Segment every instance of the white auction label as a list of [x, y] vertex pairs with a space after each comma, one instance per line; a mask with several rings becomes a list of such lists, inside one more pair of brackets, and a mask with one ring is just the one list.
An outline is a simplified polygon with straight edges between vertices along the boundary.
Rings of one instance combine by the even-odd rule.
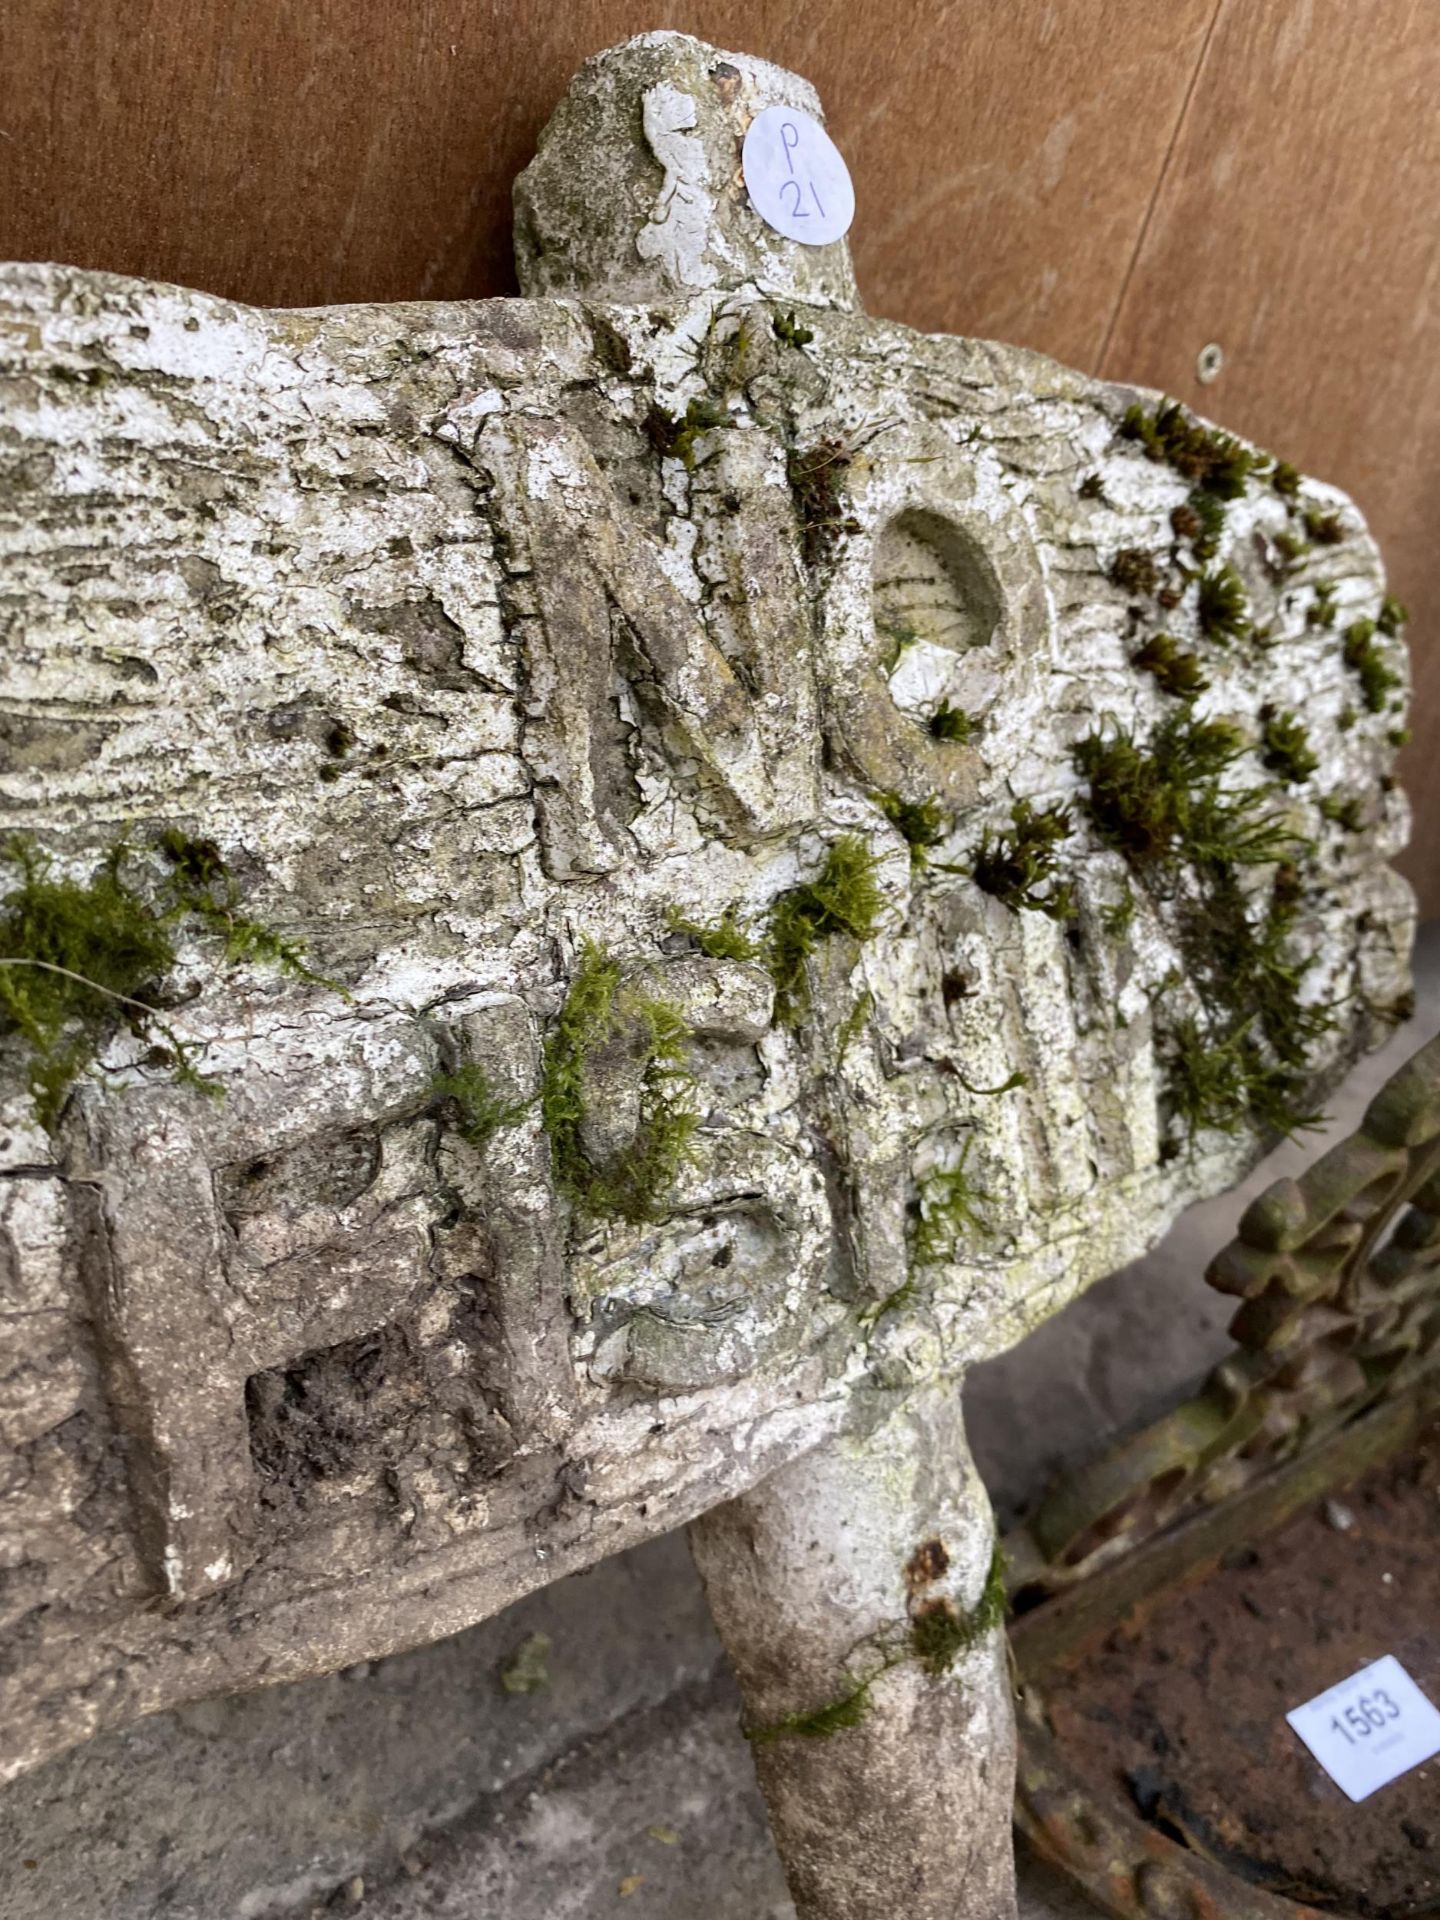
[[1440, 1754], [1440, 1713], [1393, 1655], [1386, 1655], [1286, 1715], [1287, 1721], [1318, 1762], [1352, 1801], [1358, 1802], [1417, 1765]]
[[749, 197], [764, 220], [786, 238], [806, 244], [825, 245], [842, 238], [852, 223], [855, 206], [854, 190], [845, 161], [825, 130], [805, 112], [775, 104], [762, 110], [749, 125], [742, 149], [742, 170]]

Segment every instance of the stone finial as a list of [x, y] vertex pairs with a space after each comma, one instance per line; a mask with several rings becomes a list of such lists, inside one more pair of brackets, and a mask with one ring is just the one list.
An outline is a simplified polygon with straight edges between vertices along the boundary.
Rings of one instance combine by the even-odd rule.
[[746, 190], [741, 165], [742, 143], [751, 121], [766, 107], [785, 104], [822, 120], [819, 98], [808, 81], [760, 59], [718, 50], [687, 35], [660, 31], [634, 38], [585, 62], [542, 134], [537, 155], [515, 182], [515, 246], [520, 286], [526, 296], [579, 295], [619, 303], [671, 305], [707, 290], [752, 286], [768, 296], [855, 311], [859, 304], [847, 243], [807, 246], [786, 239], [761, 219]]

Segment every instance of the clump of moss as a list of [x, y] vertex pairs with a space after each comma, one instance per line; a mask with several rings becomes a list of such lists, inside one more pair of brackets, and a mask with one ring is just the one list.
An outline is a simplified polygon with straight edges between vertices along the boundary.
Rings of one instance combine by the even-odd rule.
[[324, 736], [324, 748], [329, 760], [319, 768], [319, 776], [322, 782], [333, 783], [339, 780], [342, 771], [340, 763], [346, 760], [356, 742], [356, 737], [353, 728], [344, 719], [332, 719]]
[[1253, 632], [1243, 582], [1233, 567], [1227, 564], [1200, 576], [1197, 611], [1201, 631], [1209, 638], [1221, 644], [1246, 638]]
[[975, 1187], [966, 1167], [971, 1141], [967, 1136], [954, 1166], [934, 1169], [924, 1177], [908, 1207], [908, 1234], [910, 1262], [917, 1269], [954, 1261], [965, 1236], [989, 1232], [982, 1210], [987, 1197]]
[[[756, 343], [755, 329], [750, 314], [746, 313], [740, 317], [734, 329], [718, 346], [718, 385], [728, 394], [741, 390], [752, 373], [750, 362]], [[707, 339], [713, 335], [715, 321], [719, 316], [717, 312], [712, 319]]]
[[672, 907], [669, 912], [667, 923], [671, 931], [689, 937], [704, 954], [711, 958], [750, 961], [760, 957], [762, 950], [759, 944], [739, 926], [736, 907], [732, 904], [725, 909], [717, 921], [703, 923], [688, 918]]
[[1252, 1039], [1253, 1020], [1242, 1021], [1222, 1038], [1188, 1018], [1177, 1023], [1169, 1036], [1167, 1090], [1173, 1111], [1189, 1136], [1205, 1128], [1231, 1133], [1250, 1123], [1284, 1135], [1317, 1123], [1317, 1116], [1296, 1108], [1294, 1078], [1280, 1066], [1264, 1059]]
[[859, 522], [844, 510], [841, 487], [854, 458], [853, 450], [837, 437], [826, 437], [809, 450], [792, 449], [787, 456], [786, 472], [801, 528], [803, 554], [807, 565], [815, 567], [829, 558], [842, 534], [859, 532]]
[[[1122, 853], [1148, 891], [1169, 898], [1193, 985], [1209, 1016], [1204, 1035], [1217, 1058], [1211, 1070], [1194, 1058], [1183, 1022], [1172, 1034], [1173, 1102], [1177, 1115], [1191, 1132], [1200, 1123], [1232, 1130], [1247, 1113], [1259, 1126], [1286, 1133], [1308, 1121], [1295, 1096], [1311, 1043], [1331, 1024], [1328, 1010], [1303, 1003], [1300, 986], [1307, 962], [1293, 960], [1290, 950], [1300, 892], [1294, 860], [1304, 845], [1267, 803], [1273, 787], [1231, 790], [1222, 779], [1246, 747], [1243, 733], [1221, 721], [1199, 721], [1183, 712], [1164, 722], [1148, 745], [1119, 730], [1091, 735], [1076, 748], [1077, 765], [1090, 784], [1086, 805], [1102, 839]], [[1274, 865], [1268, 906], [1240, 878], [1245, 868]]]
[[1092, 471], [1081, 481], [1077, 490], [1079, 497], [1103, 505], [1110, 505], [1105, 489], [1102, 476], [1098, 471]]
[[766, 958], [776, 990], [776, 1019], [784, 1026], [797, 1026], [808, 1011], [807, 963], [822, 942], [840, 933], [862, 943], [875, 935], [886, 903], [875, 878], [878, 860], [859, 835], [843, 835], [831, 845], [818, 876], [780, 895], [771, 907]]
[[1334, 624], [1337, 610], [1335, 602], [1336, 587], [1333, 582], [1320, 581], [1313, 584], [1314, 598], [1306, 616], [1306, 623], [1308, 628], [1331, 628]]
[[[747, 1730], [747, 1738], [756, 1743], [766, 1743], [786, 1736], [823, 1740], [861, 1725], [873, 1705], [873, 1687], [883, 1675], [913, 1659], [931, 1678], [944, 1678], [960, 1655], [974, 1648], [1004, 1623], [1007, 1609], [1005, 1556], [998, 1542], [994, 1546], [985, 1584], [975, 1605], [962, 1615], [951, 1599], [940, 1597], [920, 1601], [912, 1610], [905, 1639], [876, 1647], [873, 1652], [874, 1669], [822, 1708], [791, 1714], [768, 1726]], [[913, 1564], [905, 1570], [907, 1584], [914, 1589]]]
[[876, 628], [888, 641], [882, 664], [886, 673], [892, 673], [908, 648], [918, 643], [923, 637], [919, 628], [907, 615], [897, 609], [884, 606], [876, 616]]
[[301, 945], [242, 910], [233, 874], [212, 840], [187, 836], [176, 829], [168, 829], [159, 837], [159, 849], [171, 866], [174, 898], [177, 909], [194, 914], [224, 939], [226, 963], [271, 963], [292, 977], [311, 984], [334, 988], [336, 983], [309, 968]]
[[1119, 898], [1101, 909], [1099, 917], [1103, 931], [1113, 939], [1123, 939], [1133, 923], [1136, 910], [1136, 902], [1133, 890], [1126, 884]]
[[456, 1132], [472, 1147], [483, 1149], [499, 1130], [520, 1124], [531, 1105], [530, 1100], [507, 1097], [495, 1088], [481, 1067], [467, 1062], [452, 1071], [438, 1075], [431, 1082], [430, 1091], [432, 1098], [441, 1105]]
[[1297, 717], [1268, 705], [1261, 710], [1261, 756], [1264, 766], [1290, 784], [1298, 784], [1309, 778], [1319, 766], [1319, 759], [1310, 748], [1307, 731]]
[[1378, 622], [1368, 619], [1361, 619], [1351, 624], [1345, 631], [1343, 656], [1346, 665], [1358, 675], [1366, 708], [1374, 714], [1385, 710], [1390, 693], [1400, 687], [1402, 682], [1389, 666], [1375, 640]]
[[947, 700], [942, 702], [927, 722], [927, 730], [934, 739], [963, 744], [970, 740], [979, 729], [980, 722], [964, 710], [954, 706]]
[[1005, 1558], [998, 1541], [994, 1548], [984, 1588], [975, 1606], [962, 1615], [949, 1598], [939, 1597], [924, 1602], [911, 1614], [910, 1652], [925, 1671], [937, 1678], [948, 1672], [960, 1656], [976, 1646], [1003, 1623], [1006, 1613]]
[[932, 798], [917, 802], [906, 801], [897, 793], [876, 795], [877, 803], [908, 844], [912, 868], [919, 871], [927, 865], [929, 850], [942, 843], [951, 830], [952, 820], [938, 801]]
[[[30, 1048], [29, 1085], [42, 1125], [53, 1127], [70, 1082], [89, 1064], [103, 1040], [122, 1019], [138, 1031], [164, 1026], [149, 1000], [175, 962], [176, 951], [168, 922], [127, 882], [123, 871], [128, 848], [114, 847], [88, 882], [54, 878], [49, 858], [28, 840], [15, 837], [0, 850], [0, 856], [19, 876], [0, 910], [0, 1031], [16, 1032]], [[183, 1068], [187, 1057], [172, 1039], [171, 1044]]]
[[1361, 831], [1362, 821], [1361, 809], [1358, 799], [1352, 795], [1329, 794], [1321, 797], [1318, 807], [1323, 818], [1349, 832]]
[[659, 457], [673, 457], [681, 460], [687, 472], [694, 472], [698, 460], [697, 441], [703, 433], [727, 425], [729, 416], [723, 404], [709, 395], [702, 395], [690, 399], [683, 416], [677, 416], [655, 403], [650, 406], [643, 423], [643, 430]]
[[1270, 483], [1277, 494], [1287, 501], [1294, 501], [1298, 496], [1302, 477], [1298, 469], [1291, 463], [1284, 461], [1276, 461], [1269, 477]]
[[1222, 720], [1196, 720], [1186, 711], [1166, 718], [1147, 746], [1122, 729], [1094, 732], [1076, 745], [1076, 764], [1090, 785], [1086, 806], [1101, 837], [1137, 867], [1168, 862], [1223, 866], [1260, 864], [1287, 857], [1294, 839], [1263, 803], [1266, 790], [1229, 793], [1219, 779], [1245, 749], [1247, 739], [1239, 729]]
[[1178, 538], [1192, 541], [1200, 537], [1205, 529], [1196, 507], [1188, 500], [1172, 510], [1170, 517], [1172, 529]]
[[810, 1739], [828, 1739], [840, 1732], [859, 1726], [870, 1709], [874, 1679], [877, 1675], [856, 1684], [836, 1700], [818, 1709], [789, 1715], [770, 1725], [746, 1731], [748, 1739], [761, 1745], [786, 1736]]
[[1242, 497], [1248, 477], [1263, 460], [1225, 432], [1201, 424], [1178, 402], [1166, 401], [1151, 415], [1138, 402], [1127, 409], [1120, 428], [1122, 437], [1139, 442], [1149, 459], [1166, 464], [1206, 492], [1223, 501]]
[[1378, 630], [1388, 637], [1397, 637], [1409, 618], [1408, 609], [1392, 595], [1388, 593], [1383, 597], [1376, 623]]
[[1040, 911], [1057, 920], [1068, 919], [1074, 911], [1071, 888], [1058, 880], [1058, 848], [1071, 832], [1070, 812], [1062, 805], [1039, 810], [1024, 798], [1015, 803], [1010, 830], [993, 834], [987, 829], [975, 858], [971, 874], [976, 884], [1014, 910]]
[[1306, 534], [1313, 545], [1330, 546], [1341, 544], [1345, 537], [1345, 529], [1339, 514], [1332, 511], [1324, 511], [1317, 508], [1308, 508], [1304, 511], [1302, 519]]
[[1149, 638], [1131, 657], [1132, 665], [1152, 675], [1163, 691], [1182, 699], [1193, 698], [1208, 687], [1209, 683], [1196, 656], [1183, 650], [1173, 637], [1164, 633], [1157, 633]]
[[150, 1002], [176, 960], [175, 927], [191, 913], [224, 938], [227, 962], [272, 962], [296, 977], [331, 986], [307, 967], [299, 945], [241, 911], [232, 874], [213, 841], [189, 837], [172, 828], [160, 836], [159, 849], [171, 868], [166, 881], [141, 892], [124, 871], [134, 850], [123, 842], [112, 847], [88, 882], [55, 879], [48, 855], [21, 837], [0, 849], [0, 860], [14, 868], [19, 881], [0, 906], [0, 1029], [18, 1033], [30, 1047], [30, 1087], [42, 1125], [53, 1127], [71, 1081], [90, 1064], [104, 1038], [123, 1022], [138, 1034], [158, 1034], [164, 1042], [151, 1048], [151, 1063], [170, 1067], [178, 1081], [213, 1095], [220, 1089], [196, 1070], [190, 1050]]
[[1153, 597], [1161, 581], [1154, 557], [1141, 548], [1123, 548], [1116, 553], [1111, 563], [1108, 574], [1110, 581], [1123, 592]]
[[775, 336], [785, 345], [798, 349], [810, 344], [814, 339], [814, 332], [797, 322], [795, 314], [791, 312], [784, 315], [775, 315], [772, 323]]
[[[641, 1222], [654, 1218], [658, 1201], [688, 1159], [699, 1119], [690, 1097], [695, 1083], [686, 1058], [690, 1031], [678, 1009], [623, 981], [619, 963], [594, 941], [586, 939], [563, 1007], [545, 1043], [541, 1095], [542, 1121], [550, 1139], [557, 1182], [565, 1195], [592, 1213]], [[586, 1152], [582, 1136], [587, 1108], [587, 1064], [596, 1050], [619, 1038], [633, 1053], [641, 1084], [639, 1126], [628, 1149], [597, 1166]]]
[[1411, 729], [1403, 727], [1389, 728], [1386, 738], [1389, 744], [1396, 749], [1402, 748], [1409, 744], [1413, 736]]
[[1197, 560], [1208, 561], [1218, 552], [1225, 522], [1225, 503], [1220, 497], [1201, 488], [1195, 488], [1186, 502], [1172, 511], [1171, 525], [1177, 536], [1191, 542]]

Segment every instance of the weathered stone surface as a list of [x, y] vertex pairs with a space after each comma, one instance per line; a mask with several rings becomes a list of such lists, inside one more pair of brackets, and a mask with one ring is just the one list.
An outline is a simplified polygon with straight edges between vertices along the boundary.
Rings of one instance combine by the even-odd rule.
[[[0, 1862], [37, 1861], [2, 1883], [4, 1920], [132, 1920], [162, 1908], [176, 1920], [216, 1920], [248, 1911], [303, 1920], [337, 1887], [361, 1874], [369, 1909], [411, 1920], [443, 1904], [497, 1908], [507, 1920], [550, 1920], [564, 1898], [583, 1916], [611, 1913], [621, 1879], [645, 1875], [625, 1904], [648, 1920], [754, 1920], [793, 1913], [767, 1831], [734, 1685], [708, 1686], [722, 1656], [683, 1540], [668, 1535], [549, 1586], [469, 1632], [343, 1673], [180, 1708], [83, 1744], [0, 1792]], [[1253, 1196], [1283, 1171], [1298, 1172], [1327, 1142], [1307, 1134], [1284, 1144], [1234, 1191], [1190, 1210], [1150, 1256], [1094, 1287], [1015, 1348], [967, 1375], [964, 1418], [984, 1480], [1004, 1524], [1052, 1479], [1058, 1463], [1075, 1465], [1188, 1389], [1225, 1349], [1227, 1309], [1197, 1278]], [[1350, 1073], [1332, 1106], [1334, 1138], [1351, 1129], [1376, 1089], [1440, 1019], [1440, 925], [1416, 942], [1417, 1016]], [[547, 1688], [521, 1697], [505, 1691], [496, 1676], [535, 1633], [549, 1639]], [[1018, 1860], [1022, 1920], [1091, 1914], [1081, 1901], [1036, 1888], [1037, 1866]]]
[[[873, 1431], [812, 1452], [692, 1526], [692, 1541], [722, 1637], [737, 1661], [756, 1747], [755, 1759], [799, 1913], [834, 1920], [868, 1920], [902, 1887], [917, 1920], [1004, 1914], [1015, 1907], [1011, 1828], [1015, 1738], [997, 1612], [986, 1615], [986, 1590], [996, 1577], [988, 1499], [970, 1460], [957, 1391], [946, 1381], [916, 1394]], [[844, 1725], [814, 1724], [816, 1709], [838, 1711]], [[903, 1844], [893, 1826], [899, 1808], [906, 1810]], [[945, 1639], [927, 1656], [926, 1630]], [[842, 1742], [845, 1762], [837, 1767], [831, 1742]]]
[[[7, 1770], [165, 1703], [334, 1668], [470, 1624], [533, 1587], [743, 1492], [856, 1424], [868, 1432], [1146, 1247], [1187, 1200], [1230, 1183], [1257, 1151], [1258, 1125], [1187, 1129], [1176, 1115], [1181, 1040], [1231, 1059], [1262, 1010], [1215, 1004], [1226, 955], [1196, 949], [1209, 869], [1148, 887], [1094, 824], [1073, 749], [1098, 726], [1150, 740], [1178, 705], [1131, 657], [1164, 626], [1204, 667], [1198, 711], [1243, 731], [1216, 790], [1232, 797], [1275, 780], [1267, 720], [1299, 714], [1320, 767], [1265, 796], [1288, 857], [1237, 865], [1229, 927], [1265, 928], [1284, 893], [1283, 964], [1334, 1023], [1307, 1037], [1304, 1075], [1321, 1081], [1382, 1032], [1405, 992], [1410, 900], [1385, 863], [1404, 838], [1404, 802], [1388, 781], [1394, 703], [1341, 635], [1386, 614], [1379, 558], [1351, 504], [1329, 487], [1242, 474], [1201, 561], [1190, 473], [1123, 432], [1127, 408], [1159, 404], [1011, 348], [917, 335], [853, 313], [847, 267], [760, 233], [726, 167], [747, 112], [802, 83], [675, 36], [649, 36], [586, 68], [521, 188], [523, 301], [276, 313], [54, 266], [0, 269], [0, 826], [32, 835], [60, 876], [88, 882], [124, 837], [129, 886], [157, 909], [176, 895], [161, 836], [187, 836], [181, 867], [224, 862], [222, 905], [169, 920], [179, 950], [130, 1030], [119, 1020], [48, 1131], [37, 1120], [24, 1035], [4, 1042], [6, 1506], [0, 1525]], [[874, 855], [875, 913], [826, 920], [803, 968], [777, 936], [839, 847]], [[985, 890], [973, 873], [1025, 806], [1074, 808], [1041, 892]], [[564, 1053], [578, 987], [605, 971], [616, 1019], [601, 1044]], [[683, 182], [710, 222], [703, 252], [657, 233], [656, 198]], [[469, 1066], [509, 1108], [485, 1139], [442, 1088]], [[268, 965], [240, 926], [303, 944], [307, 975]], [[695, 1113], [690, 1152], [654, 1159], [658, 1116]], [[602, 1201], [650, 1155], [661, 1176], [619, 1216]], [[1243, 600], [1243, 630], [1199, 613], [1217, 581]], [[1387, 631], [1369, 638], [1373, 668], [1401, 683], [1404, 652]], [[946, 1230], [938, 1202], [965, 1178], [981, 1199]], [[176, 1045], [224, 1093], [215, 1100], [176, 1079]], [[729, 914], [752, 944], [676, 931]], [[563, 1132], [563, 1058], [580, 1118]]]
[[856, 308], [858, 300], [848, 246], [793, 246], [765, 224], [748, 200], [740, 170], [741, 145], [750, 120], [767, 105], [786, 105], [823, 118], [815, 89], [801, 77], [745, 54], [722, 52], [686, 36], [662, 32], [641, 35], [583, 65], [541, 137], [539, 154], [515, 183], [515, 246], [522, 288], [528, 294], [594, 296], [608, 302], [675, 304], [710, 289], [749, 286], [760, 296]]

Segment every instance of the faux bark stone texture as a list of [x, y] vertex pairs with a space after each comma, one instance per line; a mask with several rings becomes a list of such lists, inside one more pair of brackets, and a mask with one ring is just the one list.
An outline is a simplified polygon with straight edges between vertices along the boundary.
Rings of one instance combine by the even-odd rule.
[[[756, 1528], [757, 1556], [703, 1550], [717, 1614], [774, 1754], [761, 1766], [800, 1912], [841, 1919], [904, 1891], [913, 1917], [955, 1912], [945, 1875], [884, 1816], [835, 1834], [834, 1883], [806, 1892], [803, 1802], [853, 1793], [859, 1761], [903, 1820], [924, 1771], [905, 1729], [926, 1724], [988, 1862], [1008, 1798], [1009, 1703], [987, 1600], [991, 1524], [952, 1409], [964, 1373], [1153, 1243], [1184, 1204], [1229, 1185], [1406, 1006], [1411, 899], [1389, 867], [1408, 819], [1389, 772], [1404, 715], [1405, 653], [1374, 545], [1345, 497], [1165, 403], [1000, 345], [916, 334], [860, 313], [843, 243], [809, 252], [764, 229], [737, 183], [739, 138], [763, 105], [819, 106], [796, 77], [676, 35], [646, 35], [586, 64], [516, 189], [522, 300], [277, 312], [53, 265], [0, 268], [0, 696], [3, 1471], [0, 1762], [7, 1775], [158, 1707], [340, 1668], [466, 1628], [555, 1577], [735, 1500], [701, 1539]], [[770, 1714], [773, 1622], [785, 1617], [810, 1696]], [[865, 1680], [867, 1649], [885, 1668], [828, 1740], [806, 1739]], [[821, 1550], [785, 1541], [813, 1495]], [[1009, 1901], [997, 1865], [975, 1913]]]

